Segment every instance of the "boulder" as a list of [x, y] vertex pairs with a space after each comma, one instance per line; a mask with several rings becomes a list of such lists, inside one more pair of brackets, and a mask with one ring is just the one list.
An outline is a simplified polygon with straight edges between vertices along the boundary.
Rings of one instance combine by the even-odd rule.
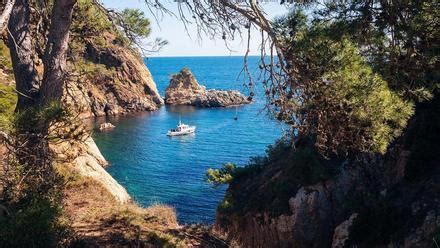
[[166, 90], [165, 97], [165, 103], [171, 105], [190, 105], [200, 107], [225, 107], [246, 104], [251, 102], [243, 94], [236, 90], [206, 90], [206, 87], [199, 84], [194, 76], [189, 69], [185, 68], [178, 73], [172, 76], [170, 83]]

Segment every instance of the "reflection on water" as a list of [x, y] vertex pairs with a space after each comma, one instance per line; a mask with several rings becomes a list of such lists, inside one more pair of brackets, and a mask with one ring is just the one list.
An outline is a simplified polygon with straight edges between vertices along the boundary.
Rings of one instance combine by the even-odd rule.
[[166, 108], [167, 112], [171, 113], [172, 114], [186, 114], [191, 113], [197, 111], [197, 107], [193, 106], [181, 105], [167, 105]]

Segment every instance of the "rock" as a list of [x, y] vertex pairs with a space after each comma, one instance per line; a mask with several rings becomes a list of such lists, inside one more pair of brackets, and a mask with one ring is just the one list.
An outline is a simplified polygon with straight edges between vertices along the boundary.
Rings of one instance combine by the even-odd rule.
[[[404, 242], [403, 247], [407, 248], [416, 247], [428, 247], [432, 244], [432, 247], [436, 247], [434, 244], [434, 240], [435, 238], [434, 234], [440, 226], [440, 210], [436, 209], [437, 210], [432, 210], [426, 213], [426, 216], [423, 222], [419, 227], [415, 228], [408, 237], [406, 237]], [[440, 240], [435, 240], [437, 248], [440, 244]], [[391, 248], [391, 243], [390, 246]]]
[[346, 242], [349, 238], [349, 234], [350, 234], [349, 230], [355, 220], [358, 216], [358, 214], [354, 213], [345, 221], [340, 224], [336, 227], [334, 232], [332, 244], [332, 248], [341, 248], [345, 247]]
[[191, 105], [199, 107], [224, 107], [251, 103], [243, 94], [236, 90], [206, 90], [206, 86], [199, 85], [196, 79], [189, 69], [185, 68], [178, 73], [172, 76], [170, 83], [166, 90], [165, 97], [165, 103], [172, 105]]
[[115, 127], [112, 123], [106, 122], [107, 123], [102, 123], [99, 128], [100, 131], [104, 131], [109, 129], [113, 129]]
[[108, 115], [116, 115], [138, 111], [151, 111], [156, 110], [159, 106], [165, 103], [159, 94], [150, 72], [141, 59], [133, 51], [126, 47], [114, 43], [115, 36], [109, 33], [104, 33], [103, 37], [106, 43], [105, 45], [99, 44], [94, 44], [91, 40], [85, 45], [84, 54], [77, 54], [76, 61], [70, 61], [70, 66], [74, 72], [81, 75], [81, 70], [85, 70], [84, 76], [80, 78], [72, 78], [65, 92], [65, 102], [79, 113], [79, 118], [86, 118], [103, 116]]
[[122, 204], [131, 201], [131, 198], [123, 186], [122, 186], [103, 168], [108, 165], [108, 163], [99, 150], [92, 138], [88, 137], [85, 141], [77, 141], [71, 142], [67, 141], [59, 142], [50, 146], [53, 153], [57, 155], [57, 161], [62, 161], [64, 165], [63, 166], [73, 165], [74, 169], [82, 176], [95, 180], [100, 183], [112, 195], [113, 195], [117, 202]]

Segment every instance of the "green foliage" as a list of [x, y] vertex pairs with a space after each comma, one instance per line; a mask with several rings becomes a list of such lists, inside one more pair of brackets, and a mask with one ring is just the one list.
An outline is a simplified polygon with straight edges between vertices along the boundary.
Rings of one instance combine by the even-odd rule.
[[104, 13], [90, 0], [78, 0], [75, 6], [74, 16], [72, 24], [71, 29], [74, 34], [80, 35], [84, 37], [99, 37], [103, 32], [112, 30], [112, 24], [108, 18], [105, 13]]
[[[326, 118], [331, 117], [333, 122], [341, 118], [345, 123], [336, 122], [341, 125], [338, 130], [344, 130], [344, 135], [355, 134], [356, 132], [362, 134], [360, 137], [351, 137], [344, 146], [348, 147], [352, 146], [357, 150], [364, 152], [374, 152], [385, 153], [388, 145], [393, 139], [399, 136], [402, 130], [413, 113], [413, 106], [410, 102], [406, 102], [388, 88], [387, 83], [378, 75], [373, 73], [371, 69], [362, 59], [354, 45], [346, 40], [329, 46], [335, 46], [334, 49], [340, 52], [329, 61], [337, 64], [335, 70], [326, 71], [322, 77], [331, 84], [323, 93], [327, 99], [322, 103], [327, 105], [320, 106], [325, 112]], [[347, 139], [333, 133], [318, 135], [318, 142], [323, 138], [322, 144], [324, 144], [329, 140], [329, 136], [333, 136], [331, 145], [336, 145]], [[333, 112], [337, 107], [332, 104], [336, 103], [344, 107], [339, 112]], [[324, 123], [331, 126], [331, 123]]]
[[218, 204], [217, 211], [219, 211], [221, 213], [228, 213], [234, 210], [234, 206], [233, 204], [234, 200], [231, 193], [227, 192], [226, 193], [223, 199], [219, 205]]
[[207, 173], [208, 181], [216, 185], [225, 184], [229, 184], [229, 188], [223, 200], [218, 207], [218, 211], [222, 213], [230, 213], [234, 212], [239, 214], [261, 208], [271, 209], [271, 213], [275, 215], [283, 213], [289, 209], [287, 202], [290, 197], [297, 191], [300, 186], [313, 184], [330, 179], [337, 173], [337, 168], [333, 165], [339, 163], [325, 159], [310, 145], [310, 142], [306, 139], [300, 143], [297, 149], [293, 149], [291, 140], [281, 139], [274, 144], [268, 147], [265, 157], [257, 157], [252, 159], [249, 164], [244, 167], [237, 167], [232, 164], [225, 164], [219, 169], [209, 169]]
[[281, 92], [275, 93], [282, 105], [275, 109], [279, 111], [278, 118], [288, 123], [292, 123], [299, 127], [300, 135], [311, 135], [315, 137], [315, 144], [322, 153], [343, 155], [360, 152], [384, 153], [389, 143], [395, 138], [399, 136], [407, 121], [413, 113], [413, 103], [404, 100], [397, 94], [390, 90], [387, 84], [379, 74], [373, 72], [372, 68], [361, 55], [356, 45], [347, 37], [332, 38], [332, 30], [327, 23], [307, 23], [300, 12], [294, 12], [290, 17], [286, 17], [285, 22], [277, 21], [278, 32], [284, 36], [283, 43], [289, 68], [293, 68], [290, 79], [300, 82]]
[[6, 77], [0, 74], [0, 130], [9, 130], [11, 125], [11, 120], [17, 101], [17, 95], [14, 91], [14, 85], [7, 86], [13, 80], [12, 63], [10, 57], [9, 50], [6, 46], [3, 41], [0, 40], [0, 71], [6, 74]]
[[59, 204], [53, 202], [46, 197], [41, 197], [41, 195], [30, 194], [30, 195], [26, 197], [26, 201], [15, 204], [6, 217], [0, 219], [0, 233], [1, 247], [56, 247], [60, 240], [64, 238], [69, 229], [67, 223], [61, 219], [62, 210]]
[[117, 79], [116, 74], [116, 70], [113, 68], [109, 68], [102, 64], [99, 64], [83, 60], [79, 60], [81, 61], [76, 62], [74, 66], [74, 71], [78, 73], [80, 77], [99, 81], [99, 79], [104, 78], [112, 78], [110, 79], [115, 80]]
[[230, 183], [233, 178], [233, 175], [236, 169], [235, 165], [231, 163], [227, 163], [222, 165], [222, 168], [218, 169], [213, 169], [211, 168], [207, 170], [206, 175], [207, 181], [215, 185], [227, 184]]
[[105, 47], [107, 43], [102, 35], [106, 33], [114, 35], [114, 42], [126, 45], [130, 41], [135, 41], [139, 38], [147, 38], [151, 32], [150, 21], [145, 16], [144, 12], [138, 9], [124, 9], [122, 12], [111, 17], [119, 27], [119, 29], [110, 21], [109, 16], [98, 7], [90, 0], [79, 0], [76, 4], [71, 28], [72, 34], [72, 44], [69, 46], [75, 51], [80, 51], [84, 49], [84, 44], [86, 40], [92, 40], [93, 43], [101, 47]]
[[145, 16], [144, 12], [138, 9], [125, 9], [121, 12], [122, 18], [122, 22], [124, 26], [124, 27], [128, 32], [129, 39], [131, 37], [135, 37], [137, 36], [143, 38], [147, 38], [151, 32], [150, 23], [150, 22]]
[[7, 86], [0, 84], [0, 130], [9, 130], [11, 125], [11, 119], [16, 105], [17, 99], [17, 95], [14, 91], [14, 86]]
[[0, 170], [1, 175], [3, 179], [0, 194], [0, 204], [6, 209], [7, 215], [0, 219], [0, 239], [6, 247], [53, 247], [61, 244], [69, 233], [67, 221], [62, 218], [62, 204], [64, 179], [54, 168], [52, 164], [53, 156], [49, 151], [50, 127], [64, 120], [66, 113], [58, 102], [52, 102], [45, 106], [29, 108], [21, 112], [14, 114], [10, 136], [13, 141], [13, 152], [6, 162], [8, 170]]
[[55, 101], [47, 104], [47, 105], [39, 107], [29, 108], [21, 112], [18, 112], [14, 117], [14, 128], [16, 132], [33, 132], [37, 133], [41, 132], [45, 132], [48, 127], [55, 122], [63, 120], [63, 118], [67, 116], [66, 110], [62, 108], [61, 103]]
[[396, 1], [384, 3], [375, 1], [366, 3], [361, 1], [351, 1], [350, 4], [334, 2], [317, 10], [316, 20], [332, 24], [331, 36], [338, 39], [342, 36], [349, 36], [352, 41], [362, 48], [363, 55], [367, 57], [375, 72], [379, 73], [388, 83], [391, 88], [408, 97], [418, 101], [430, 99], [434, 90], [439, 87], [439, 76], [438, 67], [440, 60], [439, 51], [440, 47], [437, 40], [440, 35], [437, 25], [440, 12], [437, 1], [422, 1], [411, 0], [407, 1]]
[[[69, 44], [73, 56], [82, 55], [85, 51], [87, 43], [91, 42], [101, 47], [105, 47], [108, 45], [105, 39], [105, 33], [112, 33], [117, 36], [121, 34], [116, 30], [106, 14], [90, 0], [78, 0], [73, 13], [73, 20], [70, 28], [71, 32], [71, 40]], [[74, 60], [81, 60], [78, 58]]]
[[183, 244], [179, 243], [181, 242], [176, 242], [174, 237], [170, 234], [153, 232], [150, 232], [148, 235], [149, 243], [151, 243], [158, 247], [171, 248], [183, 247]]
[[[8, 48], [2, 40], [0, 40], [0, 69], [4, 70], [8, 72], [12, 72], [12, 63], [10, 57], [9, 50]], [[12, 79], [12, 73], [11, 76], [9, 79]]]

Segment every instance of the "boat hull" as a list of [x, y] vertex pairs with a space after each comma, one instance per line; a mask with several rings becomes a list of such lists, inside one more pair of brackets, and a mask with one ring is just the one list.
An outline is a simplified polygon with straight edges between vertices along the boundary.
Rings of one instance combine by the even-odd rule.
[[194, 127], [192, 127], [188, 129], [183, 131], [175, 131], [177, 132], [168, 131], [167, 136], [179, 136], [188, 135], [194, 133], [196, 128]]

